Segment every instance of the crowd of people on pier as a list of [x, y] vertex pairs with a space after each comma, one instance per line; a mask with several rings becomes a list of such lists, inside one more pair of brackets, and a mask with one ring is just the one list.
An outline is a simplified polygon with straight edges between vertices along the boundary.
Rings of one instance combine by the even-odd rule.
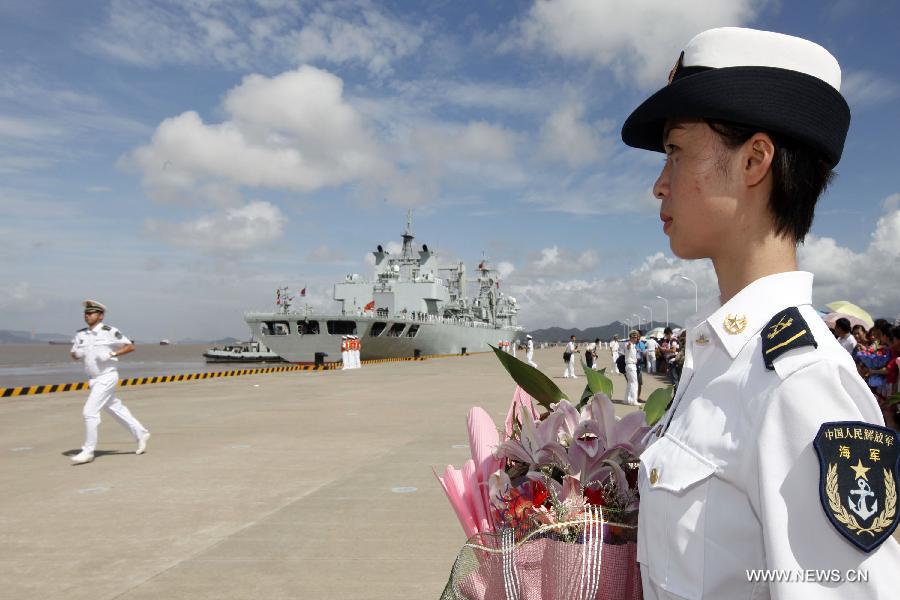
[[900, 326], [885, 319], [875, 319], [873, 327], [867, 328], [861, 324], [852, 324], [848, 318], [840, 318], [833, 324], [832, 332], [841, 344], [852, 356], [859, 372], [866, 382], [881, 407], [887, 425], [896, 429], [900, 429], [899, 403], [891, 401], [891, 397], [900, 393], [900, 383], [897, 376], [900, 371]]
[[[583, 358], [589, 368], [599, 368], [599, 353], [607, 347], [617, 371], [626, 378], [625, 404], [638, 405], [642, 402], [643, 373], [664, 376], [673, 386], [678, 384], [684, 362], [687, 330], [666, 327], [661, 338], [647, 336], [643, 330], [631, 330], [626, 338], [615, 335], [608, 343], [597, 339], [583, 345]], [[890, 400], [900, 392], [900, 325], [884, 319], [876, 319], [873, 326], [868, 328], [861, 324], [852, 324], [847, 318], [839, 318], [831, 328], [833, 334], [854, 359], [860, 374], [865, 380], [882, 408], [887, 425], [900, 430], [900, 402]], [[582, 352], [575, 336], [571, 337], [564, 350], [565, 378], [576, 377], [576, 356]]]

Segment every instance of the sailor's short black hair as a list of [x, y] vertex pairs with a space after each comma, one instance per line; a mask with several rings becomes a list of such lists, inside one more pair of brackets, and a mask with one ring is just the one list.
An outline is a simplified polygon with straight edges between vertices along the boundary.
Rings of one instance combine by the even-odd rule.
[[803, 241], [813, 222], [815, 204], [833, 178], [834, 172], [825, 154], [791, 138], [753, 126], [732, 122], [707, 119], [707, 123], [729, 149], [737, 148], [757, 133], [764, 133], [772, 139], [776, 151], [771, 166], [773, 181], [769, 202], [769, 208], [773, 218], [776, 236], [790, 236], [797, 244]]

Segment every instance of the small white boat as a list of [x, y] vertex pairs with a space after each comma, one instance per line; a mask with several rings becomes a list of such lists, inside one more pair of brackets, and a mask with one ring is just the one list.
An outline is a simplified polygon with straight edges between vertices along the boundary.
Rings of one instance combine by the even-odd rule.
[[271, 351], [259, 341], [250, 341], [227, 345], [220, 348], [216, 347], [208, 350], [203, 354], [207, 363], [238, 363], [283, 362], [282, 358], [277, 354]]

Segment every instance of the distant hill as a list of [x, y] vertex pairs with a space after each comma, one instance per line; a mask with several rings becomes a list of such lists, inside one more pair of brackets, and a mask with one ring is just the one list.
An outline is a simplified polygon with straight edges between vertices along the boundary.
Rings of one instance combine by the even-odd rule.
[[[540, 329], [529, 332], [536, 342], [555, 342], [568, 341], [571, 335], [575, 335], [577, 341], [592, 341], [597, 338], [607, 342], [615, 335], [622, 337], [627, 325], [617, 321], [606, 325], [591, 327], [583, 330], [574, 328], [567, 329], [558, 327]], [[642, 329], [646, 332], [655, 327], [664, 327], [666, 323], [654, 321], [651, 325], [642, 325]], [[670, 322], [669, 326], [673, 328], [681, 326]]]
[[54, 334], [56, 333], [46, 334], [35, 334], [34, 339], [30, 331], [10, 330], [0, 330], [0, 344], [45, 344], [52, 341], [57, 342], [67, 342], [72, 339], [72, 335]]

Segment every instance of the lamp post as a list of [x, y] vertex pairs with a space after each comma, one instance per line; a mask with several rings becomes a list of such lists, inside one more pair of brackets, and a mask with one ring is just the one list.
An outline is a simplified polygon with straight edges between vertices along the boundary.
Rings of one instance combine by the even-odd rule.
[[697, 283], [693, 280], [683, 275], [678, 275], [679, 278], [687, 281], [693, 284], [695, 289], [695, 313], [699, 312], [698, 301], [698, 288]]
[[669, 306], [668, 299], [665, 298], [661, 296], [658, 296], [655, 298], [663, 300], [665, 302], [666, 312], [666, 327], [669, 327]]
[[635, 314], [631, 315], [637, 319], [637, 330], [640, 330], [641, 328], [642, 321], [641, 320], [641, 316], [637, 314]]
[[651, 306], [643, 305], [643, 308], [647, 309], [649, 311], [650, 319], [648, 327], [648, 329], [652, 329], [653, 327], [653, 314]]

